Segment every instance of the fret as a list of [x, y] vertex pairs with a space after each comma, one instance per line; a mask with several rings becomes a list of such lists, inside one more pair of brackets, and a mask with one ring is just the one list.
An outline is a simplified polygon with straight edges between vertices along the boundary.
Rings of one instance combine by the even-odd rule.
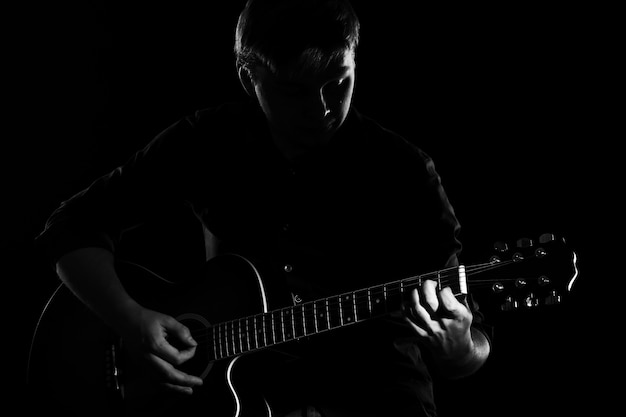
[[245, 345], [246, 347], [245, 341], [244, 339], [246, 334], [245, 331], [245, 327], [244, 323], [240, 320], [237, 321], [237, 325], [239, 344], [240, 352], [238, 353], [243, 353], [245, 350]]
[[302, 304], [300, 304], [293, 307], [292, 311], [293, 311], [294, 334], [294, 338], [298, 338], [304, 336], [306, 332], [306, 324], [305, 324], [303, 311], [304, 311]]
[[326, 298], [325, 301], [325, 316], [327, 325], [327, 329], [329, 329], [331, 328], [330, 309], [330, 302], [328, 298]]
[[227, 323], [223, 323], [220, 327], [221, 331], [221, 339], [223, 347], [224, 354], [224, 358], [230, 356], [228, 340], [227, 333]]
[[250, 332], [251, 330], [253, 336], [249, 338], [253, 344], [252, 350], [253, 349], [257, 349], [259, 348], [258, 333], [256, 323], [255, 316], [248, 318], [248, 322], [251, 323], [250, 326]]
[[246, 317], [246, 325], [248, 341], [249, 350], [254, 350], [258, 348], [258, 341], [257, 337], [256, 324], [254, 320], [254, 316]]
[[286, 341], [294, 339], [294, 329], [293, 316], [293, 312], [291, 308], [285, 308], [281, 310], [281, 317], [283, 321], [283, 340]]
[[235, 354], [233, 341], [232, 332], [232, 322], [227, 322], [226, 324], [225, 333], [227, 350], [228, 356], [234, 355]]
[[336, 299], [338, 307], [339, 323], [340, 326], [343, 326], [344, 324], [343, 309], [342, 300], [341, 296], [337, 296]]
[[251, 345], [252, 346], [251, 342], [254, 340], [250, 337], [250, 333], [249, 318], [245, 318], [244, 320], [245, 336], [245, 342], [244, 349], [245, 347], [246, 351], [250, 351], [252, 349]]
[[395, 283], [390, 283], [386, 285], [387, 290], [386, 293], [386, 302], [388, 311], [392, 311], [400, 309], [402, 304], [402, 299], [401, 282], [393, 282]]
[[241, 338], [240, 323], [238, 320], [232, 322], [232, 331], [233, 343], [234, 347], [233, 350], [235, 354], [241, 353], [242, 352], [241, 345]]
[[302, 304], [303, 309], [304, 329], [305, 335], [314, 334], [318, 332], [316, 316], [317, 317], [316, 304], [312, 302]]
[[214, 359], [219, 359], [218, 356], [217, 342], [216, 333], [216, 326], [212, 326], [211, 329], [212, 335], [213, 349], [215, 357]]
[[248, 325], [248, 340], [250, 340], [250, 350], [257, 349], [259, 348], [259, 344], [258, 335], [256, 329], [256, 321], [254, 321], [254, 316], [247, 318], [246, 322]]
[[353, 299], [354, 301], [355, 317], [355, 321], [360, 321], [368, 318], [371, 316], [370, 311], [370, 304], [369, 289], [362, 290], [356, 291]]
[[245, 320], [244, 320], [239, 319], [238, 322], [239, 337], [240, 351], [242, 353], [246, 351], [246, 347], [247, 343], [246, 339], [247, 334], [245, 326]]
[[236, 354], [240, 353], [240, 339], [238, 336], [238, 331], [237, 326], [235, 321], [231, 321], [231, 338], [233, 345], [233, 353]]
[[378, 286], [370, 289], [371, 299], [371, 313], [372, 317], [378, 316], [387, 313], [386, 302], [386, 290], [384, 286]]
[[267, 346], [267, 340], [265, 322], [263, 313], [258, 315], [254, 316], [255, 327], [257, 334], [257, 347], [263, 347]]
[[341, 300], [336, 296], [327, 298], [327, 307], [329, 324], [329, 328], [341, 327], [343, 324], [342, 309]]
[[328, 329], [327, 321], [326, 308], [326, 300], [319, 300], [314, 302], [315, 318], [315, 323], [316, 333], [324, 331]]
[[215, 348], [215, 342], [213, 330], [212, 328], [211, 331], [206, 333], [205, 338], [206, 338], [204, 342], [200, 341], [199, 340], [199, 344], [205, 344], [207, 347], [207, 354], [209, 361], [212, 361], [217, 359]]
[[263, 319], [265, 331], [266, 341], [266, 346], [270, 346], [276, 343], [275, 329], [274, 326], [273, 313], [267, 313], [263, 315]]
[[217, 349], [221, 358], [223, 358], [224, 357], [224, 353], [221, 347], [225, 345], [222, 342], [222, 333], [221, 331], [222, 327], [219, 323], [218, 325], [214, 327], [214, 328], [217, 333]]
[[410, 292], [417, 288], [421, 287], [422, 278], [418, 277], [416, 277], [409, 280], [407, 280], [403, 281], [404, 292]]
[[329, 329], [327, 299], [322, 299], [324, 300], [319, 300], [314, 303], [316, 312], [315, 318], [316, 320], [316, 326], [317, 332], [325, 331]]
[[226, 357], [230, 356], [228, 348], [228, 340], [226, 332], [226, 324], [222, 324], [221, 326], [220, 324], [220, 342], [222, 346], [222, 350], [223, 352], [222, 357]]
[[281, 312], [283, 311], [280, 310], [272, 312], [272, 323], [274, 327], [275, 331], [274, 337], [274, 343], [279, 343], [284, 341], [284, 324]]
[[339, 306], [340, 306], [341, 324], [345, 325], [353, 323], [355, 320], [354, 295], [352, 292], [347, 294], [343, 294], [340, 299]]

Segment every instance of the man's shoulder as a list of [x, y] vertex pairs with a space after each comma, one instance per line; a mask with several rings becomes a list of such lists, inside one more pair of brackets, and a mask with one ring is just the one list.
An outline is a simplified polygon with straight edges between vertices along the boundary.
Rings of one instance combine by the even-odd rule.
[[[244, 120], [248, 120], [256, 115], [256, 110], [250, 101], [229, 101], [199, 109], [185, 117], [184, 120], [193, 126], [200, 128], [216, 128], [223, 124], [232, 125], [233, 122]], [[241, 125], [241, 123], [234, 126]]]
[[361, 145], [372, 150], [380, 156], [387, 156], [398, 161], [402, 160], [409, 162], [417, 160], [426, 163], [430, 162], [431, 158], [428, 154], [418, 143], [418, 138], [409, 138], [404, 134], [387, 126], [382, 122], [354, 108], [351, 115], [351, 125], [353, 129], [359, 132], [358, 139]]

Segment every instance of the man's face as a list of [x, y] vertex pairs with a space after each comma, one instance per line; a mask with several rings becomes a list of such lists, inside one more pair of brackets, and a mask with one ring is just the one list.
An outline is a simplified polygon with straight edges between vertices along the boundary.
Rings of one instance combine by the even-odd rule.
[[275, 139], [291, 148], [298, 154], [329, 142], [333, 135], [343, 123], [348, 113], [351, 103], [355, 79], [355, 66], [353, 54], [346, 52], [342, 61], [338, 61], [319, 73], [301, 73], [287, 77], [274, 74], [266, 67], [258, 67], [255, 74], [254, 87], [257, 99], [268, 121]]

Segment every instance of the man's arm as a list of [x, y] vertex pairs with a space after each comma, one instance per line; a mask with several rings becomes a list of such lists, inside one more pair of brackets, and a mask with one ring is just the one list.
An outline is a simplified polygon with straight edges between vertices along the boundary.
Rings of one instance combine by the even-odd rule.
[[486, 361], [490, 353], [490, 344], [486, 336], [479, 330], [472, 326], [473, 315], [468, 305], [458, 300], [453, 294], [450, 288], [445, 288], [440, 291], [437, 290], [435, 281], [425, 281], [420, 292], [416, 288], [404, 309], [406, 318], [420, 337], [423, 343], [428, 349], [439, 374], [448, 378], [460, 378], [476, 372]]
[[[104, 248], [90, 247], [71, 251], [60, 258], [56, 265], [57, 274], [69, 289], [86, 305], [107, 324], [113, 328], [125, 341], [127, 346], [141, 358], [147, 360], [162, 382], [169, 389], [188, 394], [192, 393], [192, 387], [202, 385], [202, 379], [182, 372], [175, 368], [174, 364], [180, 364], [193, 357], [197, 343], [192, 339], [189, 329], [171, 317], [143, 307], [127, 293], [115, 270], [114, 254]], [[184, 349], [177, 349], [168, 342], [173, 336], [185, 345]]]

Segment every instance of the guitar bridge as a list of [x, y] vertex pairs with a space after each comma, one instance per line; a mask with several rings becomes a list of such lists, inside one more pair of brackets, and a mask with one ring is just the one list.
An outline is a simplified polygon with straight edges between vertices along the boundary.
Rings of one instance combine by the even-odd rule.
[[112, 400], [117, 401], [123, 400], [124, 396], [124, 391], [121, 379], [121, 373], [118, 364], [119, 359], [118, 356], [118, 348], [117, 344], [113, 343], [105, 351], [105, 383], [107, 391]]

